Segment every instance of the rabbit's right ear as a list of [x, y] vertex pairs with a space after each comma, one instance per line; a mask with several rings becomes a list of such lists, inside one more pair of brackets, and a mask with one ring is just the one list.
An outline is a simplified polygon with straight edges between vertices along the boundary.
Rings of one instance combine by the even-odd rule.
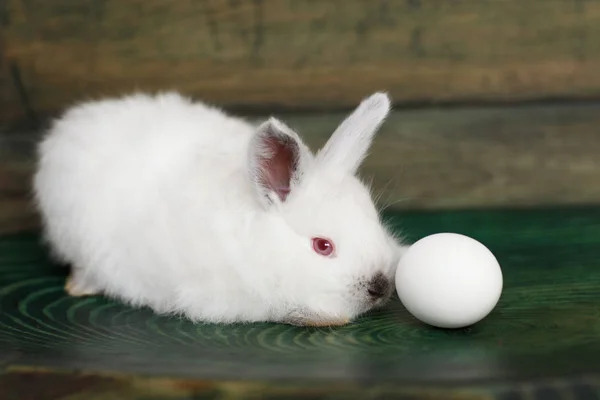
[[274, 118], [271, 118], [258, 127], [250, 143], [248, 158], [248, 165], [250, 178], [254, 185], [260, 201], [267, 207], [277, 201], [283, 202], [299, 181], [305, 170], [308, 162], [312, 160], [312, 154], [308, 148], [294, 131], [282, 122]]
[[339, 168], [350, 174], [354, 174], [364, 159], [372, 142], [372, 140], [379, 127], [387, 116], [391, 107], [390, 99], [386, 93], [378, 92], [363, 100], [360, 104], [339, 126], [334, 132], [317, 156], [317, 160], [324, 165]]

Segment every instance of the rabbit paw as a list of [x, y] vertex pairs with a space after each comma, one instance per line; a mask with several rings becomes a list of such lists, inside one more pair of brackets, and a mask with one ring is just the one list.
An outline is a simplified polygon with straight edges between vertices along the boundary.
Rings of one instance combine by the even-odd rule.
[[66, 281], [65, 286], [65, 290], [70, 296], [77, 297], [90, 296], [99, 295], [101, 291], [94, 283], [90, 282], [89, 278], [86, 279], [85, 275], [73, 269]]

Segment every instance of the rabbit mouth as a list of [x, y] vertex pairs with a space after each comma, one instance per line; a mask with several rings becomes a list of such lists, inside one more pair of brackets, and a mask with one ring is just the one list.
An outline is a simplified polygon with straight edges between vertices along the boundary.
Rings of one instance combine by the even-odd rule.
[[369, 308], [370, 309], [378, 309], [382, 308], [388, 304], [388, 303], [391, 299], [391, 291], [384, 296], [372, 302]]

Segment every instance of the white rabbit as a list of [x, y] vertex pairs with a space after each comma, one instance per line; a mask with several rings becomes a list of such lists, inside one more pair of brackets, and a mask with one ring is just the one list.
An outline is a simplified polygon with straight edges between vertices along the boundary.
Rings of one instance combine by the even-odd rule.
[[379, 127], [390, 111], [388, 95], [379, 92], [364, 100], [338, 128], [321, 151], [314, 156], [295, 131], [273, 117], [256, 126], [209, 105], [194, 102], [174, 92], [154, 95], [139, 94], [78, 104], [54, 122], [38, 148], [38, 165], [33, 184], [36, 204], [42, 217], [45, 238], [55, 256], [72, 270], [64, 288], [73, 296], [101, 294], [135, 306], [148, 306], [157, 313], [178, 314], [195, 321], [222, 323], [269, 321], [298, 325], [327, 326], [347, 324], [367, 311], [385, 304], [392, 294], [395, 269], [405, 245], [383, 225], [367, 187], [355, 175]]

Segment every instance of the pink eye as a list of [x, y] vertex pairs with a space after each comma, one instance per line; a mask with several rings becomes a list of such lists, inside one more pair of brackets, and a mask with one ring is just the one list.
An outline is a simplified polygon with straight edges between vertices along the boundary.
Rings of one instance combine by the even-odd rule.
[[325, 256], [331, 256], [334, 252], [334, 247], [333, 243], [329, 240], [324, 238], [314, 238], [312, 239], [313, 247], [314, 251], [320, 255]]

